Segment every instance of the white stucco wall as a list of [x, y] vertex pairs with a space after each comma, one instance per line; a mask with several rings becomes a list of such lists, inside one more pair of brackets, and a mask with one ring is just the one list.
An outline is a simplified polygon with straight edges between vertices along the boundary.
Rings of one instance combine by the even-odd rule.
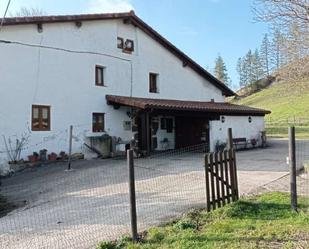
[[[223, 101], [222, 92], [188, 67], [183, 67], [181, 61], [142, 31], [132, 25], [126, 25], [120, 20], [100, 21], [83, 22], [82, 28], [77, 28], [74, 23], [43, 24], [43, 32], [38, 34], [36, 25], [5, 26], [1, 32], [0, 39], [36, 45], [49, 46], [68, 50], [72, 52], [60, 50], [0, 43], [0, 53], [5, 62], [1, 64], [0, 71], [1, 98], [0, 113], [0, 134], [8, 138], [20, 137], [25, 132], [30, 132], [30, 137], [26, 147], [21, 153], [23, 159], [33, 152], [46, 148], [50, 152], [58, 153], [62, 150], [67, 151], [68, 145], [68, 125], [74, 125], [74, 135], [73, 152], [80, 152], [83, 148], [83, 141], [85, 136], [94, 135], [91, 131], [92, 127], [92, 112], [105, 112], [105, 122], [106, 132], [110, 135], [120, 137], [124, 140], [132, 139], [132, 132], [123, 130], [123, 122], [130, 120], [127, 114], [128, 109], [123, 107], [117, 110], [106, 104], [105, 95], [110, 94], [117, 95], [143, 97], [209, 101], [213, 98], [217, 101]], [[43, 105], [49, 105], [51, 109], [51, 131], [34, 132], [30, 131], [31, 123], [31, 108], [32, 104]], [[134, 40], [136, 50], [131, 54], [125, 54], [117, 48], [117, 36]], [[148, 78], [149, 72], [159, 73], [159, 93], [149, 93]], [[95, 65], [101, 65], [105, 67], [105, 79], [106, 87], [95, 86]], [[3, 141], [0, 139], [0, 163], [2, 167], [7, 160]]]
[[[0, 39], [22, 43], [60, 48], [59, 50], [12, 44], [0, 43], [0, 56], [5, 59], [0, 68], [0, 101], [0, 134], [8, 138], [20, 138], [23, 133], [30, 133], [30, 138], [21, 155], [25, 158], [34, 151], [38, 151], [45, 148], [50, 152], [68, 151], [68, 125], [74, 125], [73, 153], [83, 151], [83, 144], [85, 136], [100, 135], [92, 133], [92, 112], [105, 112], [105, 123], [106, 133], [129, 141], [132, 137], [132, 132], [123, 129], [123, 121], [131, 121], [127, 114], [130, 109], [122, 107], [116, 110], [111, 106], [107, 105], [105, 98], [106, 94], [141, 97], [204, 101], [214, 100], [220, 102], [225, 101], [222, 92], [194, 71], [189, 67], [183, 67], [182, 62], [170, 52], [139, 29], [131, 25], [123, 24], [123, 20], [85, 21], [81, 28], [77, 28], [74, 23], [43, 24], [43, 32], [38, 34], [36, 25], [4, 26], [0, 35]], [[51, 131], [34, 132], [30, 130], [31, 124], [31, 108], [32, 104], [41, 105], [49, 105], [51, 109]], [[117, 36], [134, 40], [135, 51], [131, 54], [126, 54], [117, 48]], [[95, 65], [101, 65], [105, 67], [105, 87], [95, 86]], [[159, 93], [149, 93], [148, 82], [149, 72], [157, 73], [159, 82]], [[7, 157], [3, 141], [0, 138], [0, 164], [4, 170]], [[212, 121], [213, 139], [224, 137], [220, 130], [221, 123]], [[173, 134], [164, 134], [164, 131], [159, 130], [158, 144], [160, 148], [160, 140], [167, 136], [171, 142], [170, 146], [174, 148]], [[238, 130], [237, 123], [242, 122], [242, 118], [227, 118], [226, 124], [231, 123]]]
[[221, 121], [221, 116], [219, 121], [211, 121], [210, 124], [210, 142], [211, 140], [210, 147], [213, 152], [217, 141], [223, 142], [227, 142], [227, 132], [228, 128], [232, 128], [233, 138], [241, 138], [245, 137], [247, 140], [252, 139], [257, 139], [259, 144], [261, 143], [261, 132], [265, 130], [264, 123], [264, 116], [251, 116], [253, 122], [249, 123], [248, 118], [250, 116], [230, 116], [226, 115], [224, 124]]

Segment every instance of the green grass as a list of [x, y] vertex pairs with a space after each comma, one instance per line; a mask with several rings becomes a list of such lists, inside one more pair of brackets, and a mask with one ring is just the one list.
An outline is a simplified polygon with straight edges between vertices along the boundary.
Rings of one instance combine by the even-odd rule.
[[266, 123], [266, 130], [269, 135], [287, 137], [287, 127], [295, 122], [294, 120], [302, 125], [297, 125], [299, 132], [298, 137], [309, 137], [309, 79], [297, 82], [281, 82], [273, 84], [273, 85], [247, 97], [237, 100], [231, 100], [232, 103], [246, 105], [266, 109], [272, 112], [270, 115], [266, 115], [265, 119]]
[[165, 226], [152, 228], [151, 227], [139, 244], [134, 244], [127, 239], [123, 239], [117, 242], [104, 242], [96, 247], [99, 249], [118, 249], [122, 248], [133, 249], [153, 249], [157, 248], [166, 249], [176, 249], [225, 248], [242, 248], [246, 249], [253, 248], [309, 248], [309, 199], [299, 198], [300, 208], [299, 212], [295, 212], [291, 211], [289, 203], [289, 195], [282, 193], [269, 193], [258, 196], [247, 198], [221, 208], [209, 213], [203, 210], [197, 211], [192, 211], [185, 215], [180, 219]]

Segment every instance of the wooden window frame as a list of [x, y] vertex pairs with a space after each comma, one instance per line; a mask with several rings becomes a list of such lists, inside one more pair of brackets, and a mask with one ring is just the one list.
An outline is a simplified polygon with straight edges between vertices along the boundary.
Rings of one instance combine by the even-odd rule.
[[[31, 125], [32, 131], [50, 131], [51, 127], [51, 107], [46, 105], [32, 105], [31, 120]], [[47, 128], [43, 128], [42, 125], [43, 120], [42, 113], [42, 109], [45, 108], [48, 110], [48, 117]], [[34, 109], [37, 108], [39, 109], [39, 128], [35, 127], [34, 126], [34, 117], [33, 119]]]
[[[125, 43], [124, 41], [124, 46], [123, 51], [125, 52], [129, 52], [130, 53], [134, 52], [135, 45], [134, 44], [134, 40], [130, 39], [126, 39]], [[132, 47], [130, 48], [127, 47], [127, 43], [132, 43]]]
[[[92, 115], [92, 132], [95, 133], [105, 132], [105, 113], [93, 112]], [[103, 116], [103, 126], [102, 128], [104, 129], [97, 129], [98, 124], [94, 124], [93, 121], [94, 116], [98, 116], [101, 115]]]
[[[117, 37], [117, 48], [122, 49], [124, 49], [124, 39], [121, 37]], [[121, 41], [121, 45], [118, 44], [118, 41]]]
[[[149, 73], [149, 92], [152, 93], [159, 93], [158, 84], [158, 78], [159, 74], [155, 73]], [[152, 77], [154, 76], [155, 81], [153, 84], [152, 80]], [[154, 87], [153, 85], [154, 83]]]
[[[104, 75], [104, 73], [105, 67], [100, 65], [96, 65], [95, 68], [95, 85], [98, 86], [105, 86]], [[99, 82], [98, 71], [101, 70], [102, 74], [102, 82]]]

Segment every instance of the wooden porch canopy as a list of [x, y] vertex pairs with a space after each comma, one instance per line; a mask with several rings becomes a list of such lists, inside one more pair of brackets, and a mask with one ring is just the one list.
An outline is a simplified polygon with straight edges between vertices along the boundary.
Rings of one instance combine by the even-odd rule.
[[169, 111], [194, 112], [200, 112], [221, 115], [241, 115], [264, 116], [272, 112], [262, 109], [239, 105], [221, 102], [211, 102], [189, 101], [183, 100], [161, 99], [143, 98], [120, 96], [110, 95], [106, 95], [106, 99], [109, 104], [116, 106], [126, 106], [146, 111], [154, 111], [158, 110]]

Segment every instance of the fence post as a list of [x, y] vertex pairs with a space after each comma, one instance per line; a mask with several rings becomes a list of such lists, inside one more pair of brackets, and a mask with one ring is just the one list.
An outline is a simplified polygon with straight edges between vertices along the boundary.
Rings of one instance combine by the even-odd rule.
[[295, 154], [296, 150], [295, 141], [295, 127], [293, 126], [291, 127], [289, 127], [289, 156], [290, 176], [290, 186], [291, 202], [291, 206], [292, 210], [296, 211], [297, 209], [297, 196], [296, 177], [296, 158]]
[[128, 149], [130, 150], [127, 150], [127, 162], [129, 173], [129, 187], [130, 207], [130, 213], [131, 225], [132, 239], [135, 243], [136, 242], [138, 238], [137, 229], [137, 221], [136, 206], [136, 202], [135, 183], [134, 164], [133, 154], [133, 150], [132, 149]]
[[73, 131], [73, 127], [74, 126], [70, 125], [69, 134], [69, 149], [68, 162], [68, 166], [67, 170], [71, 170], [71, 163], [72, 147], [72, 141]]
[[232, 149], [233, 147], [233, 139], [232, 132], [232, 128], [228, 128], [228, 142], [227, 146], [228, 144], [228, 149]]
[[210, 191], [209, 184], [210, 186], [209, 175], [209, 165], [208, 154], [206, 154], [205, 157], [205, 175], [206, 191], [206, 206], [208, 213], [211, 209], [210, 196]]

